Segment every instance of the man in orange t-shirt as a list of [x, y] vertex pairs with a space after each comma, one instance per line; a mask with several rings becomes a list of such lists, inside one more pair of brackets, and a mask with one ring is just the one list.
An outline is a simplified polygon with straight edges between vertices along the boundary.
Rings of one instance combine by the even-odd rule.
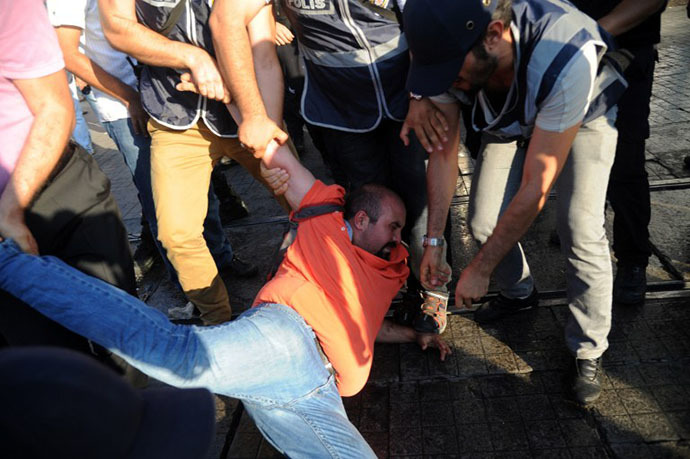
[[263, 159], [274, 172], [266, 177], [278, 193], [282, 191], [293, 209], [316, 204], [344, 204], [346, 211], [320, 215], [300, 223], [296, 238], [274, 278], [259, 293], [254, 306], [234, 321], [211, 327], [196, 327], [171, 324], [165, 315], [121, 291], [71, 269], [56, 259], [26, 255], [10, 240], [0, 243], [0, 286], [45, 315], [115, 352], [141, 371], [161, 381], [179, 387], [205, 387], [214, 392], [241, 400], [261, 432], [278, 451], [289, 457], [315, 457], [372, 458], [376, 455], [347, 417], [340, 395], [355, 395], [366, 382], [372, 364], [374, 341], [397, 343], [417, 341], [422, 347], [438, 347], [442, 360], [451, 350], [438, 335], [418, 335], [411, 329], [383, 319], [391, 301], [407, 276], [407, 250], [400, 245], [400, 234], [405, 218], [405, 209], [398, 195], [383, 187], [371, 184], [345, 198], [342, 187], [323, 185], [289, 153], [278, 152], [268, 151]]

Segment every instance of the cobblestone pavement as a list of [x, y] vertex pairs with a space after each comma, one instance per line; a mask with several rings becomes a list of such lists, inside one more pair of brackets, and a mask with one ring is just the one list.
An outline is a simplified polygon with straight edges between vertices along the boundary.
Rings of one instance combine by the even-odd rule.
[[[658, 250], [647, 271], [652, 291], [645, 306], [632, 308], [615, 307], [610, 349], [605, 356], [606, 377], [604, 395], [591, 409], [583, 409], [564, 400], [560, 379], [571, 358], [565, 351], [562, 330], [567, 311], [563, 295], [563, 266], [557, 246], [553, 243], [554, 213], [548, 204], [523, 242], [536, 279], [545, 299], [537, 310], [490, 327], [479, 327], [468, 313], [451, 315], [446, 336], [453, 346], [454, 354], [442, 364], [434, 351], [423, 352], [415, 345], [377, 345], [370, 381], [359, 395], [344, 400], [349, 416], [380, 457], [575, 458], [603, 458], [690, 457], [690, 302], [687, 295], [690, 272], [690, 192], [687, 188], [690, 170], [683, 168], [683, 158], [690, 153], [690, 24], [683, 7], [672, 7], [664, 14], [660, 60], [657, 66], [651, 113], [652, 134], [647, 146], [647, 167], [652, 183], [660, 189], [652, 193], [653, 214], [650, 237]], [[270, 257], [281, 233], [281, 209], [270, 196], [238, 166], [225, 171], [233, 188], [249, 206], [250, 216], [232, 223], [226, 229], [237, 252], [268, 270]], [[210, 458], [273, 457], [279, 456], [261, 436], [236, 400], [217, 396], [218, 434]], [[113, 144], [89, 114], [98, 163], [112, 179], [113, 190], [136, 249], [140, 212], [131, 178]], [[455, 276], [476, 249], [464, 226], [467, 192], [471, 184], [472, 161], [460, 154], [461, 174], [452, 212], [454, 229], [452, 239]], [[183, 296], [166, 278], [159, 265], [139, 264], [140, 294], [151, 306], [163, 310], [184, 304]], [[247, 308], [262, 283], [263, 274], [249, 281], [226, 280], [235, 313]], [[301, 160], [321, 178], [330, 181], [316, 151], [309, 142]], [[667, 291], [669, 287], [685, 290], [675, 294]]]

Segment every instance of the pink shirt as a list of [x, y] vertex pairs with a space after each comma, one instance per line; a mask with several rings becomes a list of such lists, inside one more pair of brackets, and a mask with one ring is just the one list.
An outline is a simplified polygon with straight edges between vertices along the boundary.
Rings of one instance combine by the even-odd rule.
[[47, 13], [42, 0], [0, 0], [0, 194], [4, 189], [17, 161], [32, 125], [34, 117], [12, 80], [38, 78], [52, 74], [64, 68], [64, 63], [55, 32], [48, 19]]

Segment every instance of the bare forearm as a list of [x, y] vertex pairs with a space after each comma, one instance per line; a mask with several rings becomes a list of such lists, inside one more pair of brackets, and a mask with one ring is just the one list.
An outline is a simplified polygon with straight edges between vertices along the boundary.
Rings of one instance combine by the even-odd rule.
[[282, 72], [275, 48], [274, 38], [275, 34], [275, 22], [271, 8], [262, 8], [250, 22], [247, 28], [254, 61], [254, 69], [260, 94], [268, 117], [280, 126], [283, 120], [284, 83]]
[[513, 199], [504, 213], [500, 218], [492, 234], [483, 245], [471, 263], [480, 270], [482, 274], [488, 277], [505, 256], [527, 231], [536, 217], [543, 207], [548, 196], [548, 191], [545, 196], [536, 185], [523, 183], [520, 189]]
[[241, 1], [219, 0], [215, 2], [209, 22], [211, 29], [217, 58], [222, 76], [230, 91], [234, 102], [240, 111], [244, 119], [255, 116], [266, 116], [266, 112], [255, 75], [255, 66], [247, 27], [264, 3], [260, 1]]
[[376, 337], [376, 342], [396, 344], [397, 343], [408, 343], [416, 341], [416, 334], [412, 328], [400, 325], [388, 319], [384, 319], [383, 323]]
[[47, 97], [36, 112], [33, 124], [16, 165], [0, 199], [0, 218], [16, 215], [28, 207], [58, 162], [71, 133], [74, 123], [74, 116], [73, 105], [67, 87], [64, 72], [61, 71], [66, 93], [61, 95], [62, 100], [57, 100]]
[[599, 19], [599, 24], [607, 31], [615, 36], [622, 34], [635, 27], [662, 8], [664, 4], [664, 0], [623, 0], [607, 15]]
[[444, 146], [444, 151], [431, 153], [427, 169], [427, 191], [429, 204], [427, 230], [428, 237], [442, 237], [445, 227], [449, 208], [455, 189], [458, 177], [457, 151], [459, 142], [459, 133], [457, 130], [450, 134], [451, 138]]
[[99, 0], [100, 17], [104, 32], [107, 39], [113, 47], [129, 55], [146, 64], [154, 66], [167, 67], [179, 69], [188, 69], [193, 67], [190, 62], [200, 50], [195, 46], [176, 41], [170, 40], [162, 35], [151, 30], [137, 22], [133, 0]]
[[63, 48], [63, 54], [65, 58], [66, 68], [75, 75], [80, 78], [93, 87], [121, 101], [127, 105], [135, 98], [138, 97], [137, 91], [133, 88], [107, 72], [101, 67], [86, 56], [78, 51], [67, 54]]
[[[275, 149], [268, 147], [262, 159], [267, 168], [271, 169], [278, 168], [285, 170], [289, 175], [288, 186], [284, 196], [293, 210], [299, 208], [301, 201], [315, 182], [315, 178], [311, 172], [299, 162], [286, 145], [282, 145]], [[272, 143], [274, 147], [277, 145]]]

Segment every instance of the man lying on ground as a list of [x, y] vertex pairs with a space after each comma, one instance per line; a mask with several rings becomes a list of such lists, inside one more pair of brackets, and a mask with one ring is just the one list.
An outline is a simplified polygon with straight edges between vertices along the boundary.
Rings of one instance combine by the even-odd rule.
[[205, 387], [217, 393], [240, 399], [264, 436], [278, 451], [290, 457], [375, 457], [373, 451], [348, 419], [340, 397], [355, 395], [366, 383], [373, 359], [374, 340], [392, 343], [417, 341], [424, 350], [428, 346], [439, 347], [441, 360], [452, 351], [438, 335], [418, 335], [411, 329], [383, 319], [393, 298], [408, 276], [407, 251], [399, 242], [406, 211], [398, 195], [379, 185], [367, 185], [345, 198], [341, 186], [325, 186], [284, 149], [263, 158], [269, 167], [283, 169], [272, 178], [279, 189], [281, 178], [288, 180], [285, 196], [293, 209], [322, 204], [344, 205], [346, 211], [328, 213], [301, 222], [297, 235], [275, 277], [261, 289], [252, 307], [235, 321], [212, 327], [183, 326], [170, 323], [165, 315], [123, 292], [76, 271], [53, 257], [37, 257], [22, 253], [13, 240], [0, 243], [0, 286], [64, 326], [101, 344], [156, 379], [180, 387]]

